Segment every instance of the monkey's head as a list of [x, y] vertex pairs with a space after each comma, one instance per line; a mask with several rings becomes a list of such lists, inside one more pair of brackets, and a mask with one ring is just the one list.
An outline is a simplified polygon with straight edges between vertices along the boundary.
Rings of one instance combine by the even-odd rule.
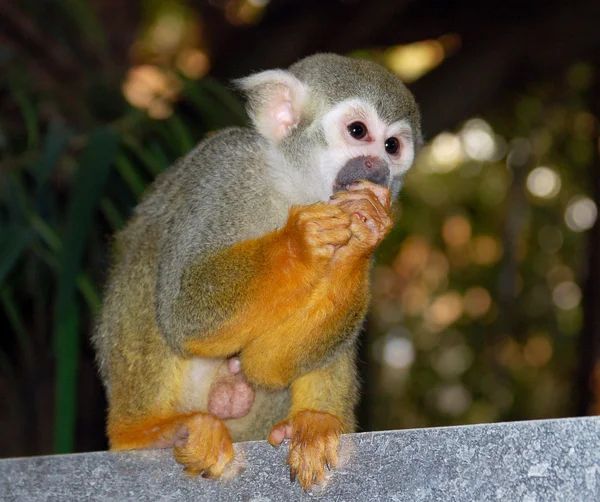
[[413, 163], [416, 149], [421, 145], [420, 114], [414, 97], [398, 77], [376, 63], [330, 54], [318, 54], [301, 60], [286, 70], [268, 70], [237, 81], [248, 97], [248, 112], [256, 128], [269, 144], [276, 178], [285, 190], [306, 201], [327, 200], [335, 191], [342, 190], [355, 181], [365, 179], [390, 188], [395, 198], [400, 189], [403, 176]]

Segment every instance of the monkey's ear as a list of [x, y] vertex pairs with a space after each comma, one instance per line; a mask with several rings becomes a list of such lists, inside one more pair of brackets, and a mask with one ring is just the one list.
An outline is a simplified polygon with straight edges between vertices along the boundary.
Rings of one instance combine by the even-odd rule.
[[282, 139], [299, 123], [303, 105], [307, 95], [307, 90], [304, 84], [289, 72], [282, 70], [267, 70], [233, 82], [246, 94], [248, 99], [247, 110], [256, 128], [265, 138], [274, 142], [278, 142]]

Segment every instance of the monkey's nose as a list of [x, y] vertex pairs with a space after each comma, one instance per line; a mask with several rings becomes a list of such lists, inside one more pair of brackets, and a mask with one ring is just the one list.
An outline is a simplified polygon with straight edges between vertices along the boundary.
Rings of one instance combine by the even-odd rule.
[[370, 160], [366, 160], [365, 162], [365, 166], [370, 169], [372, 168], [372, 162]]

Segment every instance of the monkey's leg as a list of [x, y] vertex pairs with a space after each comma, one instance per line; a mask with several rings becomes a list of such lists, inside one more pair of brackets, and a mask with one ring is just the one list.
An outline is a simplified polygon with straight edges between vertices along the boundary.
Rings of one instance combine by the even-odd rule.
[[220, 419], [209, 413], [198, 412], [185, 415], [180, 414], [165, 418], [141, 420], [127, 425], [122, 423], [116, 426], [109, 426], [109, 436], [111, 440], [111, 450], [115, 451], [137, 449], [174, 447], [174, 455], [176, 460], [185, 466], [186, 473], [193, 475], [202, 473], [203, 477], [216, 478], [221, 474], [226, 466], [234, 457], [233, 444], [227, 427]]
[[288, 460], [292, 480], [295, 476], [306, 491], [315, 483], [320, 484], [325, 478], [325, 466], [336, 466], [338, 459], [337, 450], [341, 433], [353, 432], [355, 427], [354, 410], [358, 394], [353, 347], [342, 352], [329, 366], [308, 373], [294, 381], [291, 387], [291, 406], [289, 416], [283, 421], [274, 425], [267, 440], [276, 447], [286, 438], [291, 438]]

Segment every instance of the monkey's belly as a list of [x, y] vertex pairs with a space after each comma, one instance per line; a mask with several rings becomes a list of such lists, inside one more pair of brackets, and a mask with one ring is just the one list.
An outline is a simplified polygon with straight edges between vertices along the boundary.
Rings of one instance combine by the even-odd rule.
[[[254, 401], [247, 414], [240, 418], [224, 420], [234, 441], [261, 440], [266, 438], [272, 426], [286, 417], [290, 404], [289, 390], [271, 391], [255, 387]], [[196, 357], [186, 361], [182, 376], [182, 393], [179, 409], [184, 412], [200, 411], [207, 412], [210, 389], [215, 380], [228, 374], [226, 359], [213, 359]]]

